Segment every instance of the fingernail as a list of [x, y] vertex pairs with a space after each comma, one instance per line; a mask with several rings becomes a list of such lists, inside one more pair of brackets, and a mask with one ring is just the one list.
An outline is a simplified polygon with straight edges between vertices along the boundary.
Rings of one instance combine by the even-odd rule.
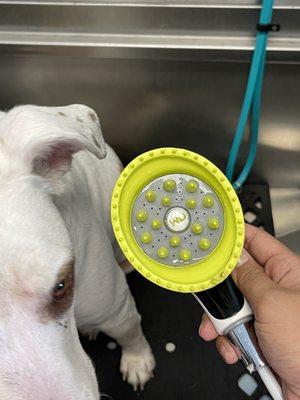
[[235, 353], [228, 351], [227, 350], [224, 354], [223, 358], [225, 362], [229, 364], [233, 364], [233, 363], [237, 362], [237, 358], [235, 354]]
[[230, 358], [231, 354], [230, 355], [230, 350], [229, 352], [227, 346], [221, 346], [219, 351], [221, 356], [226, 363]]
[[239, 267], [243, 265], [244, 264], [249, 261], [250, 257], [249, 253], [244, 249], [243, 248], [241, 256], [237, 265], [237, 267]]

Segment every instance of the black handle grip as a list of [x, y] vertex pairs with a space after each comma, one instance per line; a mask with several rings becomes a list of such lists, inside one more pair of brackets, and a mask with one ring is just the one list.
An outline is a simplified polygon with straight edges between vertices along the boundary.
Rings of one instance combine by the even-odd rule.
[[233, 316], [237, 313], [243, 308], [244, 304], [244, 297], [230, 276], [226, 280], [214, 287], [205, 291], [196, 293], [197, 296], [201, 301], [208, 311], [214, 318], [221, 319], [226, 319]]

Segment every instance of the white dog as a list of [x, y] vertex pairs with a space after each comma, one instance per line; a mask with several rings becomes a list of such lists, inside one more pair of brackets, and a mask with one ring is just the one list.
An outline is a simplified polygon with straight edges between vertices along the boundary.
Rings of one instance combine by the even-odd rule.
[[118, 250], [114, 243], [114, 237], [110, 220], [110, 197], [115, 182], [122, 168], [119, 160], [111, 148], [105, 145], [95, 111], [83, 105], [73, 105], [65, 107], [20, 106], [0, 115], [0, 400], [99, 400], [98, 386], [92, 364], [80, 345], [77, 328], [84, 334], [94, 337], [101, 331], [116, 339], [122, 347], [121, 370], [124, 378], [135, 387], [143, 385], [151, 378], [155, 363], [150, 347], [141, 330], [140, 318], [126, 282], [124, 274], [116, 261]]

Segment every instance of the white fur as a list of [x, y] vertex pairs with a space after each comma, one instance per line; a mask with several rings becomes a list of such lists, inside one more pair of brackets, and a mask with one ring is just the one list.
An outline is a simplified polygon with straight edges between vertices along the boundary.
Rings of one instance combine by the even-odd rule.
[[[80, 105], [63, 107], [19, 106], [6, 113], [0, 113], [0, 363], [0, 400], [93, 400], [100, 399], [95, 374], [91, 363], [80, 345], [76, 326], [85, 334], [95, 337], [100, 330], [116, 339], [123, 348], [121, 370], [124, 376], [134, 387], [141, 386], [150, 379], [155, 365], [153, 355], [140, 327], [140, 318], [129, 290], [123, 272], [118, 265], [120, 258], [110, 222], [110, 200], [112, 188], [121, 169], [120, 161], [111, 148], [105, 146], [97, 116], [90, 108]], [[61, 268], [75, 256], [75, 301], [59, 321], [53, 318], [41, 319], [40, 310], [49, 299]]]

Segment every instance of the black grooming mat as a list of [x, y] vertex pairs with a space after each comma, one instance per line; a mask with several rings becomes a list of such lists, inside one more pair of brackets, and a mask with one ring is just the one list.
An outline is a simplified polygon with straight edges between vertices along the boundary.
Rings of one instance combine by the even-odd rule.
[[[143, 319], [143, 329], [150, 342], [157, 361], [155, 376], [146, 386], [144, 391], [135, 393], [127, 383], [123, 382], [119, 371], [120, 347], [110, 351], [106, 346], [111, 339], [103, 335], [99, 335], [98, 339], [91, 342], [84, 338], [82, 342], [86, 351], [91, 357], [95, 365], [100, 385], [101, 392], [116, 400], [224, 400], [224, 398], [232, 400], [259, 399], [266, 391], [259, 379], [255, 376], [258, 386], [253, 396], [249, 397], [238, 388], [237, 383], [238, 378], [246, 372], [241, 363], [231, 366], [226, 365], [218, 355], [214, 343], [205, 343], [198, 335], [198, 328], [203, 311], [191, 295], [177, 293], [165, 290], [149, 282], [137, 273], [133, 271], [128, 277], [128, 281]], [[175, 352], [169, 353], [164, 349], [167, 343], [174, 343], [176, 347]], [[103, 400], [110, 399], [103, 396]]]
[[238, 193], [239, 198], [242, 206], [246, 222], [258, 227], [265, 229], [270, 234], [274, 235], [274, 229], [271, 206], [269, 187], [267, 183], [260, 183], [258, 184], [244, 184], [242, 188]]

